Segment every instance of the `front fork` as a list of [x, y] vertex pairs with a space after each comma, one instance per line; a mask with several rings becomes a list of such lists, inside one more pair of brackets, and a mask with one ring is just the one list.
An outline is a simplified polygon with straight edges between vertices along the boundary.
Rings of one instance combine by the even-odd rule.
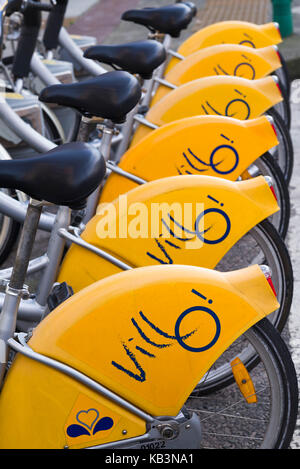
[[[107, 448], [123, 449], [144, 449], [148, 450], [171, 449], [196, 449], [200, 448], [202, 435], [200, 417], [195, 413], [190, 413], [183, 409], [177, 417], [170, 419], [155, 419], [147, 433], [135, 441], [126, 440], [117, 445], [115, 443], [108, 446], [106, 445]], [[104, 447], [100, 446], [99, 449]]]

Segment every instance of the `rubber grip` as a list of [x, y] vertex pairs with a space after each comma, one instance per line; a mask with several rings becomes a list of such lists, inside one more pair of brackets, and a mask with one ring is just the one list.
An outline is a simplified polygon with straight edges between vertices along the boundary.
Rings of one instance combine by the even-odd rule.
[[42, 18], [41, 11], [34, 9], [28, 9], [24, 14], [22, 27], [17, 49], [15, 55], [12, 72], [15, 78], [23, 78], [28, 76], [30, 69], [31, 59], [36, 47], [39, 32], [41, 25]]
[[52, 8], [52, 10], [48, 16], [47, 22], [43, 39], [44, 45], [47, 51], [52, 50], [57, 48], [59, 44], [59, 34], [64, 22], [65, 14], [68, 3], [68, 0], [57, 0], [57, 4]]

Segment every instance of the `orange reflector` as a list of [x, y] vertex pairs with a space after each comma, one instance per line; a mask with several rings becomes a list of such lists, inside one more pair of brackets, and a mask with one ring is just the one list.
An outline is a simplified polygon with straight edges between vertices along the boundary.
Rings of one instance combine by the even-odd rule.
[[252, 176], [250, 174], [248, 170], [245, 170], [241, 175], [241, 179], [243, 180], [247, 180], [252, 178]]
[[238, 357], [231, 362], [232, 371], [236, 382], [243, 396], [248, 404], [256, 403], [257, 399], [255, 389], [251, 378], [246, 368]]

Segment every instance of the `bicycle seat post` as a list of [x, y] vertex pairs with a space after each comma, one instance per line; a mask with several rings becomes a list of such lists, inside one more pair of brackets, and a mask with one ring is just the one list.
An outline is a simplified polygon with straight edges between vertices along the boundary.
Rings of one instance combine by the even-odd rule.
[[88, 142], [90, 137], [92, 133], [96, 129], [102, 133], [100, 151], [106, 162], [110, 159], [111, 155], [111, 148], [112, 140], [114, 135], [118, 135], [119, 132], [115, 124], [111, 121], [100, 118], [94, 117], [89, 117], [83, 116], [80, 125], [77, 140], [84, 142]]
[[91, 117], [86, 116], [82, 116], [80, 122], [79, 129], [77, 137], [77, 141], [85, 142], [89, 142], [89, 137], [91, 134], [96, 128], [97, 124], [96, 120]]
[[17, 316], [19, 305], [22, 298], [28, 298], [29, 294], [27, 287], [24, 284], [30, 258], [32, 251], [39, 222], [43, 207], [43, 203], [35, 200], [31, 199], [28, 208], [18, 247], [11, 278], [6, 287], [5, 298], [0, 318], [0, 384], [2, 383], [8, 360], [8, 351], [7, 340], [13, 337], [15, 332]]

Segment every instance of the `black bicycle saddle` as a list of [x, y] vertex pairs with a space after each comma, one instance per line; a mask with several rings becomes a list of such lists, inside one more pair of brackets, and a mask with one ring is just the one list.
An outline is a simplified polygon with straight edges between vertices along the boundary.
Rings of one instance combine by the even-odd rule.
[[153, 32], [158, 32], [171, 35], [173, 37], [179, 37], [182, 30], [187, 28], [194, 16], [193, 9], [184, 3], [180, 3], [158, 8], [149, 8], [128, 10], [124, 12], [121, 18], [126, 21], [130, 21], [145, 26]]
[[142, 78], [147, 79], [151, 78], [154, 70], [166, 60], [166, 51], [163, 45], [157, 41], [151, 40], [146, 40], [142, 41], [132, 42], [119, 45], [101, 45], [93, 46], [87, 49], [84, 54], [84, 57], [98, 61], [112, 66], [116, 66], [128, 72], [135, 74], [139, 74]]
[[76, 109], [84, 115], [92, 117], [99, 117], [110, 120], [116, 123], [124, 123], [127, 113], [131, 111], [139, 101], [141, 96], [141, 87], [137, 79], [132, 75], [127, 72], [121, 71], [106, 72], [98, 77], [77, 83], [53, 85], [46, 88], [40, 94], [39, 99], [43, 102], [56, 104]]
[[196, 6], [193, 2], [189, 2], [183, 1], [185, 2], [177, 2], [179, 3], [183, 3], [189, 7], [191, 8], [193, 15], [194, 16], [196, 16], [198, 10]]
[[106, 166], [104, 158], [100, 155], [99, 151], [89, 144], [80, 142], [62, 145], [44, 154], [31, 158], [27, 158], [15, 160], [4, 160], [0, 161], [0, 184], [2, 188], [15, 189], [22, 191], [34, 199], [45, 201], [58, 205], [68, 206], [73, 209], [82, 209], [86, 204], [86, 199], [94, 192], [104, 179], [106, 172]]

